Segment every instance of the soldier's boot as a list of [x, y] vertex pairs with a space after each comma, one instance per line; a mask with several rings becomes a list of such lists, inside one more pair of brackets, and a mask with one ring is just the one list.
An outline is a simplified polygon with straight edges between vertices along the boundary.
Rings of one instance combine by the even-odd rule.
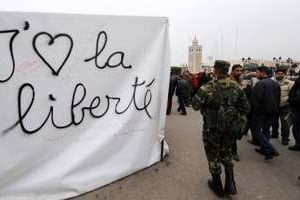
[[223, 188], [220, 175], [218, 174], [212, 174], [212, 179], [208, 180], [208, 183], [209, 187], [217, 196], [222, 197], [224, 196]]
[[225, 167], [225, 184], [224, 193], [234, 195], [238, 192], [237, 191], [236, 186], [234, 178], [233, 167]]

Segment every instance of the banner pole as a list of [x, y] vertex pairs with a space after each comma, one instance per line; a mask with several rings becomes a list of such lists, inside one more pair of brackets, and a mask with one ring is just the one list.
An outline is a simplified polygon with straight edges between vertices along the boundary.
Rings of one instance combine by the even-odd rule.
[[164, 138], [161, 142], [161, 157], [160, 161], [162, 162], [164, 159], [164, 154], [163, 156], [164, 152]]

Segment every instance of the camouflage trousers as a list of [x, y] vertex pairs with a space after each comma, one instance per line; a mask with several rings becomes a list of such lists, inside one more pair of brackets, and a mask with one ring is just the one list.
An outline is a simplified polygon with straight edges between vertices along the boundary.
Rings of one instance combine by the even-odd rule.
[[235, 138], [229, 134], [217, 132], [215, 129], [209, 129], [205, 130], [204, 128], [203, 135], [203, 141], [207, 159], [208, 160], [209, 170], [211, 174], [221, 174], [222, 170], [221, 168], [221, 164], [222, 164], [227, 168], [233, 168], [232, 157], [232, 147], [235, 140]]

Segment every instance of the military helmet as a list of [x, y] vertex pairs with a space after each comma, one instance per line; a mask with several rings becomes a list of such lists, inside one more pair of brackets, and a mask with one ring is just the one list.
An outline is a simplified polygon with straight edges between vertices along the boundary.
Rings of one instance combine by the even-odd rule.
[[223, 60], [216, 60], [214, 64], [214, 68], [219, 71], [219, 72], [223, 74], [227, 74], [229, 70], [230, 64], [230, 62]]

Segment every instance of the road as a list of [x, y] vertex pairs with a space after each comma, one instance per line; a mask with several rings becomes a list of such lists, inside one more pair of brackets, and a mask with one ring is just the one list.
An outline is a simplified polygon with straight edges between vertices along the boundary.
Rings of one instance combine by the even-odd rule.
[[[176, 102], [170, 116], [167, 116], [166, 125], [166, 138], [170, 148], [170, 155], [163, 161], [137, 173], [99, 189], [81, 196], [72, 199], [77, 200], [201, 200], [211, 200], [218, 199], [209, 189], [207, 185], [207, 180], [209, 177], [208, 167], [204, 151], [201, 135], [201, 129], [202, 123], [200, 113], [187, 108], [188, 116], [181, 116], [176, 110]], [[288, 147], [281, 145], [280, 139], [272, 139], [272, 142], [280, 152], [280, 156], [266, 162], [263, 156], [256, 153], [253, 146], [246, 141], [250, 139], [250, 136], [246, 136], [238, 143], [238, 149], [241, 161], [235, 163], [235, 171], [238, 193], [237, 195], [223, 198], [223, 199], [244, 200], [300, 200], [300, 182], [297, 178], [300, 174], [300, 152], [295, 152], [288, 150]]]

